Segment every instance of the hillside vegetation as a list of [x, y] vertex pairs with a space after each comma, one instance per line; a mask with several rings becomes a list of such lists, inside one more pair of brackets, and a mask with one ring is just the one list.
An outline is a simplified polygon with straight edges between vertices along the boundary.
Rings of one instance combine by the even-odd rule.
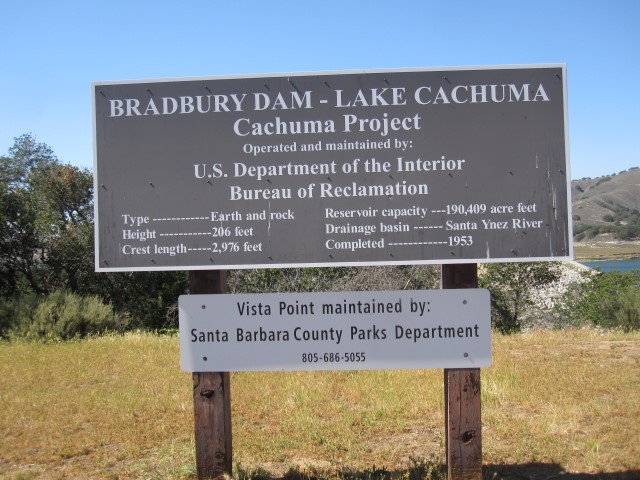
[[629, 240], [640, 237], [640, 168], [635, 167], [626, 171], [609, 176], [604, 176], [592, 179], [588, 178], [571, 181], [574, 230], [574, 237], [576, 241], [593, 238], [599, 234], [608, 233], [618, 240]]

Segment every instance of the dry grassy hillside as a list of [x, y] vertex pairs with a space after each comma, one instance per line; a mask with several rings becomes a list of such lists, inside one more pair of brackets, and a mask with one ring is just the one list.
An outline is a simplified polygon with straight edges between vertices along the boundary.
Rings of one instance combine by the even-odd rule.
[[614, 175], [576, 180], [572, 181], [572, 199], [574, 219], [575, 224], [589, 224], [602, 225], [614, 223], [617, 215], [622, 216], [626, 213], [626, 217], [618, 220], [622, 223], [630, 221], [634, 211], [640, 211], [640, 168], [636, 167], [627, 171]]

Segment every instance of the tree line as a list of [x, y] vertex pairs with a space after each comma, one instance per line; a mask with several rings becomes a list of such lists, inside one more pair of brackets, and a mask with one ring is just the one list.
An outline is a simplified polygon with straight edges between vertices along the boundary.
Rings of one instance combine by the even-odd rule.
[[[0, 335], [18, 327], [29, 330], [24, 325], [30, 321], [27, 317], [36, 315], [44, 300], [50, 300], [46, 314], [52, 323], [62, 322], [68, 303], [80, 302], [77, 308], [82, 312], [90, 304], [95, 308], [110, 311], [108, 326], [124, 328], [140, 327], [158, 329], [175, 324], [175, 315], [170, 308], [180, 294], [186, 292], [187, 280], [184, 272], [146, 272], [101, 274], [94, 272], [93, 179], [90, 171], [63, 163], [57, 158], [50, 147], [37, 141], [30, 133], [16, 138], [7, 155], [0, 158]], [[87, 329], [103, 328], [87, 319]], [[70, 317], [77, 313], [67, 312]]]

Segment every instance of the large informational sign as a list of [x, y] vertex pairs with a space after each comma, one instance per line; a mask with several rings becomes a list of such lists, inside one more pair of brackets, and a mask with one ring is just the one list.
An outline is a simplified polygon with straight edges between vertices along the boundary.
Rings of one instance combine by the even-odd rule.
[[445, 290], [409, 291], [225, 295], [188, 295], [179, 297], [180, 346], [181, 368], [186, 371], [345, 370], [435, 368], [479, 368], [491, 365], [491, 331], [489, 291], [482, 289], [449, 289]]
[[568, 259], [572, 256], [567, 139], [566, 73], [563, 65], [341, 72], [94, 83], [96, 268], [101, 271], [210, 269], [303, 266], [491, 262]]

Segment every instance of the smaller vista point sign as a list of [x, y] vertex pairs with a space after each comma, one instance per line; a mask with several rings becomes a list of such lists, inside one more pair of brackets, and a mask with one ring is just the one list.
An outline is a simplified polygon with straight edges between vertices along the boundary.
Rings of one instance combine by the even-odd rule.
[[449, 289], [441, 290], [367, 292], [261, 294], [233, 295], [182, 295], [179, 300], [181, 369], [192, 372], [221, 371], [304, 370], [351, 370], [441, 368], [477, 368], [489, 366], [491, 362], [491, 331], [489, 291], [482, 289]]

